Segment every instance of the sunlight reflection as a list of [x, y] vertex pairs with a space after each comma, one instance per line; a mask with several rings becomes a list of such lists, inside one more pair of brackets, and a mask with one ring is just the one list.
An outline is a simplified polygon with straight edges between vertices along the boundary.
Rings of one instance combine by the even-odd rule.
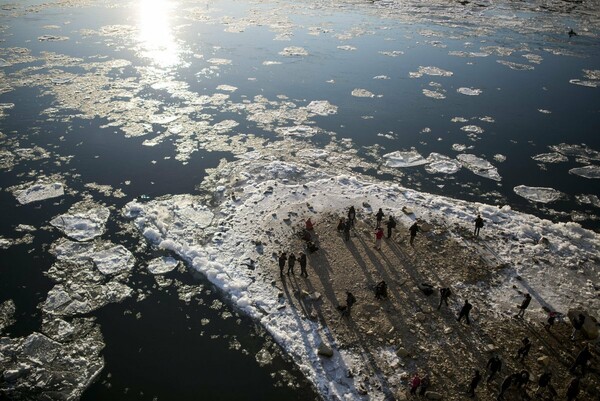
[[173, 6], [170, 0], [139, 0], [139, 40], [142, 47], [141, 51], [143, 56], [151, 59], [157, 64], [162, 67], [171, 67], [177, 65], [180, 61], [179, 56], [180, 50], [171, 29], [170, 22], [171, 13]]

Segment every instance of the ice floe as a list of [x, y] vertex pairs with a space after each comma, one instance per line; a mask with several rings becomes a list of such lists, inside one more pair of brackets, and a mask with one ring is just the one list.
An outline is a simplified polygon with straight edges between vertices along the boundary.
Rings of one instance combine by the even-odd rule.
[[386, 159], [386, 165], [390, 167], [400, 168], [411, 167], [427, 164], [428, 162], [421, 154], [414, 150], [409, 151], [397, 151], [383, 155], [383, 158]]
[[532, 159], [540, 162], [547, 163], [557, 163], [564, 162], [568, 161], [568, 157], [567, 157], [560, 153], [554, 152], [550, 153], [545, 153], [532, 156]]
[[26, 204], [62, 196], [64, 195], [64, 191], [63, 184], [57, 182], [55, 183], [38, 183], [30, 186], [26, 189], [22, 190], [16, 192], [16, 197], [20, 204]]
[[453, 75], [453, 72], [442, 69], [438, 67], [428, 66], [419, 66], [418, 72], [410, 72], [409, 75], [412, 78], [418, 78], [424, 75], [434, 76], [449, 77]]
[[351, 95], [355, 97], [371, 98], [376, 96], [373, 93], [365, 89], [364, 89], [357, 88], [352, 90]]
[[470, 133], [477, 134], [481, 134], [484, 132], [483, 128], [480, 127], [475, 125], [468, 125], [460, 128], [463, 131]]
[[491, 163], [484, 159], [480, 158], [475, 155], [471, 154], [459, 154], [456, 158], [461, 162], [464, 167], [470, 170], [477, 175], [497, 181], [501, 181], [501, 177], [498, 172], [496, 168]]
[[570, 156], [593, 160], [600, 161], [600, 152], [591, 148], [587, 145], [571, 144], [560, 143], [562, 144], [554, 145], [550, 146], [550, 149], [556, 152], [558, 152], [566, 156]]
[[0, 334], [2, 334], [7, 327], [11, 325], [15, 322], [14, 315], [16, 310], [15, 305], [13, 300], [10, 299], [0, 303]]
[[581, 176], [582, 177], [590, 179], [596, 179], [600, 178], [600, 165], [589, 165], [587, 166], [575, 168], [569, 170], [569, 173]]
[[457, 89], [457, 92], [464, 95], [473, 96], [477, 96], [481, 94], [482, 92], [482, 90], [481, 89], [465, 87], [461, 87]]
[[164, 274], [173, 271], [178, 266], [179, 262], [178, 260], [172, 257], [167, 257], [163, 256], [163, 257], [156, 258], [148, 262], [147, 268], [150, 273], [155, 274]]
[[50, 224], [59, 229], [67, 236], [78, 241], [88, 241], [103, 234], [105, 230], [105, 225], [109, 217], [110, 213], [109, 209], [105, 207], [96, 205], [91, 205], [85, 203], [80, 205], [75, 205], [68, 213], [57, 216], [50, 221]]
[[308, 55], [308, 51], [302, 47], [293, 46], [291, 47], [287, 47], [282, 50], [279, 54], [281, 55], [290, 57], [295, 56], [306, 56]]
[[427, 159], [428, 163], [425, 167], [426, 171], [431, 174], [453, 174], [459, 171], [461, 167], [461, 163], [449, 157], [436, 153], [431, 153]]
[[542, 187], [535, 187], [520, 185], [513, 188], [514, 192], [518, 195], [528, 200], [533, 202], [544, 203], [550, 203], [560, 199], [560, 198], [564, 196], [561, 192], [557, 190], [552, 188]]

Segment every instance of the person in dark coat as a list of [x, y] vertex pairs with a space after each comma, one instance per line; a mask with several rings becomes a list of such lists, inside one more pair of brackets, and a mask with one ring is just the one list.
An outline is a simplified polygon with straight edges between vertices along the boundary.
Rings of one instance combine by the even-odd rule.
[[548, 332], [555, 323], [557, 316], [557, 312], [551, 311], [550, 313], [549, 311], [547, 322], [544, 327]]
[[482, 377], [479, 370], [475, 370], [474, 375], [471, 379], [469, 386], [469, 391], [468, 393], [472, 399], [475, 395], [475, 390], [479, 384], [479, 381], [480, 383]]
[[440, 309], [443, 302], [448, 306], [448, 299], [451, 294], [451, 292], [450, 288], [440, 288], [440, 300], [438, 306], [438, 311]]
[[308, 277], [307, 270], [306, 272], [307, 261], [307, 257], [305, 253], [303, 252], [301, 252], [299, 257], [299, 261], [301, 269], [301, 276]]
[[572, 333], [570, 337], [571, 340], [575, 340], [577, 332], [581, 330], [585, 322], [586, 316], [580, 313], [577, 318], [573, 321], [572, 326], [573, 324], [573, 329]]
[[577, 376], [571, 380], [571, 381], [568, 386], [566, 393], [567, 401], [572, 401], [576, 399], [580, 391], [580, 380]]
[[502, 367], [502, 362], [498, 356], [494, 355], [489, 359], [487, 364], [486, 367], [488, 369], [489, 375], [487, 381], [488, 383], [492, 381], [496, 373], [500, 372]]
[[416, 236], [418, 231], [420, 231], [420, 227], [418, 226], [417, 222], [414, 222], [409, 229], [410, 235], [410, 244], [412, 247], [414, 240], [414, 239]]
[[523, 318], [525, 310], [527, 309], [531, 301], [531, 295], [528, 293], [527, 293], [521, 304], [519, 307], [520, 310], [516, 316], [518, 318]]
[[386, 282], [382, 280], [375, 287], [375, 298], [378, 299], [382, 299], [387, 298], [387, 286]]
[[352, 293], [348, 291], [346, 291], [346, 295], [347, 295], [346, 299], [346, 303], [345, 307], [342, 308], [342, 316], [350, 316], [352, 306], [356, 303], [356, 299]]
[[498, 395], [498, 400], [502, 400], [504, 399], [503, 395], [513, 384], [515, 382], [519, 379], [520, 374], [519, 373], [515, 373], [506, 377], [503, 381], [501, 385], [500, 392]]
[[580, 351], [569, 371], [574, 374], [578, 366], [581, 366], [582, 375], [585, 375], [588, 361], [592, 358], [592, 355], [587, 344], [586, 344], [582, 350]]
[[540, 375], [540, 376], [538, 380], [538, 386], [535, 392], [535, 395], [538, 396], [544, 393], [546, 388], [546, 387], [550, 386], [551, 376], [552, 378], [552, 373], [550, 372], [545, 372]]
[[428, 374], [425, 374], [421, 379], [420, 385], [419, 388], [419, 396], [424, 396], [427, 390], [430, 385], [430, 379]]
[[384, 214], [381, 208], [380, 207], [376, 215], [376, 228], [379, 228], [381, 224], [381, 222], [384, 216]]
[[394, 218], [390, 214], [387, 224], [387, 237], [388, 239], [391, 238], [393, 229], [396, 227], [396, 222]]
[[350, 239], [350, 230], [353, 224], [351, 221], [351, 220], [348, 219], [345, 224], [343, 232], [344, 234], [344, 240], [347, 241]]
[[480, 230], [484, 225], [484, 221], [479, 213], [478, 215], [474, 222], [475, 222], [474, 236], [477, 237], [479, 236]]
[[458, 318], [457, 316], [457, 321], [460, 321], [464, 316], [467, 324], [470, 324], [470, 321], [469, 314], [472, 308], [472, 304], [469, 303], [466, 299], [465, 302], [459, 313]]
[[524, 337], [522, 340], [522, 346], [517, 350], [517, 354], [516, 358], [520, 358], [522, 363], [528, 354], [532, 345], [528, 337]]
[[284, 252], [282, 252], [279, 257], [279, 261], [280, 275], [281, 275], [285, 274], [283, 272], [287, 259], [287, 254]]
[[340, 218], [337, 228], [338, 233], [339, 232], [344, 232], [345, 222], [344, 218]]
[[296, 260], [296, 256], [292, 253], [291, 252], [288, 258], [288, 267], [287, 274], [289, 275], [291, 271], [292, 276], [293, 274], [294, 276], [294, 268]]
[[347, 217], [350, 224], [350, 227], [353, 227], [355, 222], [356, 214], [354, 206], [351, 206], [349, 209]]

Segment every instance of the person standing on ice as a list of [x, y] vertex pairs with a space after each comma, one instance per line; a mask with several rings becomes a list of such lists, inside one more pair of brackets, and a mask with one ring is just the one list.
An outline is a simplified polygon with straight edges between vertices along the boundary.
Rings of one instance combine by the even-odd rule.
[[344, 236], [344, 240], [346, 241], [349, 241], [350, 237], [350, 231], [353, 224], [349, 218], [345, 223], [343, 232]]
[[515, 317], [518, 318], [523, 318], [525, 310], [527, 309], [531, 301], [531, 295], [528, 293], [527, 293], [521, 304], [519, 307], [519, 309], [520, 309], [518, 313]]
[[390, 214], [387, 224], [387, 237], [388, 239], [391, 238], [392, 234], [392, 230], [396, 227], [396, 223], [394, 218]]
[[458, 315], [457, 320], [459, 323], [464, 316], [466, 320], [466, 322], [469, 326], [470, 322], [469, 314], [472, 308], [472, 304], [469, 303], [466, 299], [465, 302]]
[[299, 260], [301, 271], [301, 276], [308, 277], [307, 270], [306, 272], [307, 261], [307, 257], [305, 253], [301, 251], [300, 255]]
[[502, 362], [498, 356], [494, 355], [489, 359], [487, 364], [486, 367], [488, 369], [489, 375], [487, 381], [488, 383], [492, 381], [496, 373], [500, 372], [502, 367]]
[[580, 380], [578, 377], [574, 377], [569, 384], [567, 389], [566, 394], [567, 401], [574, 401], [577, 397], [580, 391]]
[[339, 232], [343, 232], [346, 224], [344, 218], [340, 218], [337, 228], [338, 233]]
[[351, 228], [352, 227], [353, 227], [355, 222], [356, 214], [354, 206], [351, 206], [349, 209], [347, 217]]
[[570, 338], [573, 342], [575, 340], [577, 332], [581, 330], [585, 322], [586, 316], [580, 313], [576, 319], [572, 322], [573, 328], [572, 334], [571, 334]]
[[578, 366], [582, 366], [581, 367], [582, 376], [585, 375], [588, 362], [592, 357], [592, 355], [587, 344], [586, 344], [582, 350], [578, 354], [572, 366], [570, 367], [569, 372], [573, 374], [575, 373]]
[[279, 261], [280, 275], [283, 275], [284, 273], [284, 269], [286, 262], [287, 258], [287, 254], [284, 252], [282, 252], [279, 257]]
[[306, 230], [311, 231], [315, 230], [314, 229], [314, 224], [311, 220], [310, 216], [306, 221], [305, 224], [305, 226]]
[[475, 370], [474, 375], [471, 379], [469, 386], [469, 391], [468, 393], [472, 399], [475, 395], [475, 390], [479, 384], [479, 381], [480, 383], [482, 377], [479, 370]]
[[528, 337], [524, 337], [522, 340], [522, 346], [518, 349], [516, 357], [518, 359], [520, 358], [521, 362], [523, 362], [525, 358], [528, 354], [532, 345]]
[[446, 288], [448, 287], [444, 288], [440, 288], [440, 299], [437, 310], [438, 309], [439, 311], [443, 302], [448, 306], [448, 299], [451, 294], [451, 292], [450, 288]]
[[375, 234], [376, 239], [374, 248], [378, 250], [381, 250], [381, 244], [384, 233], [383, 229], [381, 228], [382, 227], [378, 228]]
[[287, 274], [289, 275], [291, 271], [292, 276], [293, 274], [294, 276], [294, 268], [296, 260], [296, 256], [292, 253], [291, 252], [288, 258], [288, 267]]
[[484, 225], [484, 221], [481, 216], [482, 215], [478, 214], [477, 217], [474, 222], [475, 222], [474, 236], [477, 237], [479, 236], [480, 230]]
[[376, 228], [379, 228], [381, 224], [381, 222], [384, 216], [384, 214], [381, 208], [380, 207], [376, 215]]
[[420, 227], [418, 225], [416, 221], [411, 226], [409, 229], [410, 235], [410, 244], [412, 247], [414, 240], [414, 239], [416, 236], [418, 231], [420, 231]]
[[410, 385], [410, 394], [412, 395], [416, 395], [417, 388], [419, 387], [421, 383], [421, 379], [418, 372], [417, 371], [411, 380]]

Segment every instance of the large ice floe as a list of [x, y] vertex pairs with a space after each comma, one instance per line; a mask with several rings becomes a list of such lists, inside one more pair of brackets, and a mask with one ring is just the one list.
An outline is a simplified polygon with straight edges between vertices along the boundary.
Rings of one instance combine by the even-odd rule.
[[[574, 223], [556, 223], [514, 211], [508, 206], [501, 207], [457, 200], [418, 192], [387, 183], [378, 183], [352, 176], [335, 174], [291, 163], [240, 159], [232, 163], [223, 162], [202, 185], [215, 205], [211, 212], [204, 205], [209, 201], [205, 196], [177, 195], [149, 201], [133, 201], [126, 205], [124, 212], [153, 246], [175, 254], [225, 292], [233, 305], [262, 324], [288, 353], [326, 400], [385, 400], [391, 391], [376, 380], [360, 380], [347, 372], [360, 372], [371, 353], [390, 356], [394, 378], [386, 382], [399, 384], [401, 375], [406, 374], [399, 359], [400, 351], [391, 346], [366, 351], [360, 347], [340, 347], [328, 328], [287, 303], [275, 278], [276, 261], [272, 255], [280, 251], [308, 212], [317, 220], [326, 214], [344, 215], [349, 205], [359, 206], [359, 211], [373, 203], [399, 218], [399, 224], [407, 225], [413, 220], [401, 210], [408, 208], [423, 221], [433, 221], [445, 227], [471, 226], [474, 214], [480, 213], [487, 222], [485, 248], [506, 266], [499, 273], [492, 288], [478, 288], [479, 283], [460, 284], [462, 290], [478, 295], [487, 308], [499, 311], [514, 309], [514, 282], [523, 282], [554, 310], [566, 312], [570, 307], [585, 305], [588, 309], [597, 310], [600, 304], [595, 290], [583, 291], [599, 274], [600, 236]], [[464, 155], [464, 165], [483, 164], [477, 168], [489, 170], [493, 168], [471, 155]], [[247, 259], [257, 259], [256, 269], [239, 268]], [[550, 275], [556, 286], [547, 286]], [[546, 314], [540, 308], [530, 313]], [[331, 357], [323, 357], [319, 353], [328, 353]], [[405, 162], [411, 156], [398, 158]]]
[[514, 187], [514, 192], [518, 195], [533, 202], [546, 203], [554, 202], [564, 196], [564, 194], [557, 190], [552, 188], [542, 187], [534, 187], [522, 185]]

